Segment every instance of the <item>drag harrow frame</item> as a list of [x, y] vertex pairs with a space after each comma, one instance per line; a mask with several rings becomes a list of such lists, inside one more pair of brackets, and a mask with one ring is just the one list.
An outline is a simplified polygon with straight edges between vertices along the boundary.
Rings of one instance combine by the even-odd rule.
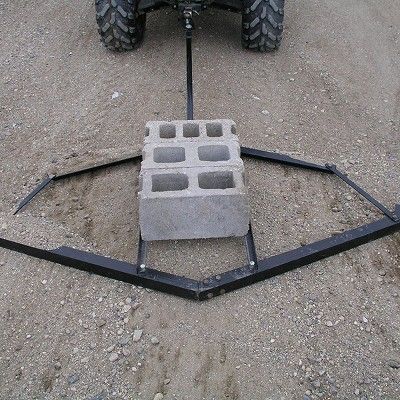
[[[277, 255], [258, 260], [251, 225], [244, 239], [249, 264], [200, 281], [164, 272], [146, 266], [146, 258], [148, 243], [139, 238], [137, 263], [133, 264], [65, 246], [52, 250], [47, 250], [0, 238], [0, 247], [38, 258], [109, 278], [195, 300], [205, 300], [284, 273], [367, 243], [400, 230], [400, 204], [396, 205], [394, 213], [392, 212], [355, 183], [332, 164], [320, 165], [292, 158], [287, 155], [244, 147], [240, 147], [242, 157], [285, 165], [337, 176], [377, 208], [384, 214], [383, 218], [336, 235]], [[111, 167], [129, 163], [139, 163], [142, 158], [140, 154], [127, 157], [59, 175], [52, 175], [43, 180], [18, 206], [14, 214], [18, 213], [25, 206], [50, 183]], [[187, 120], [193, 119], [192, 51], [191, 47], [193, 23], [191, 10], [187, 9], [182, 13], [186, 32], [187, 90]]]

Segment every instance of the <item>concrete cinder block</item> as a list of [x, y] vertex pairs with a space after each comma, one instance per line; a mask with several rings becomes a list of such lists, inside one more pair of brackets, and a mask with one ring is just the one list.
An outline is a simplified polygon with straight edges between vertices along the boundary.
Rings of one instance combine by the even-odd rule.
[[140, 179], [139, 204], [139, 217], [142, 236], [144, 240], [192, 239], [237, 236], [243, 236], [247, 233], [250, 217], [250, 212], [244, 175], [244, 166], [240, 156], [240, 147], [236, 133], [236, 126], [232, 120], [216, 120], [210, 121], [200, 120], [198, 121], [174, 121], [170, 122], [158, 121], [149, 122], [146, 126], [146, 135]]
[[200, 167], [198, 168], [182, 168], [163, 170], [149, 170], [142, 173], [140, 177], [140, 210], [139, 214], [142, 238], [149, 241], [156, 240], [210, 238], [236, 236], [244, 236], [248, 230], [250, 212], [245, 184], [242, 169], [226, 169], [218, 167], [210, 168]]
[[232, 120], [224, 119], [219, 120], [196, 120], [190, 121], [184, 120], [170, 121], [151, 121], [146, 124], [145, 139], [145, 144], [150, 143], [160, 143], [178, 141], [218, 141], [233, 140], [238, 142], [238, 138], [236, 134], [236, 125]]
[[205, 141], [188, 142], [184, 141], [179, 141], [167, 143], [163, 142], [158, 144], [154, 143], [145, 144], [142, 153], [142, 170], [152, 169], [175, 168], [179, 167], [184, 168], [217, 166], [234, 167], [243, 167], [243, 163], [240, 157], [240, 146], [238, 141], [224, 140], [226, 141], [215, 141], [211, 142]]

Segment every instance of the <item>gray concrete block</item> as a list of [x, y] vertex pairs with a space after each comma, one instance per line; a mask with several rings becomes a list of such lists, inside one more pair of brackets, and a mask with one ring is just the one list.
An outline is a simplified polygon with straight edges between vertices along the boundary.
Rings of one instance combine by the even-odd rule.
[[144, 240], [192, 239], [218, 237], [243, 236], [247, 233], [250, 217], [250, 213], [244, 176], [244, 166], [240, 156], [240, 147], [236, 132], [236, 124], [230, 120], [197, 120], [195, 121], [154, 121], [147, 123], [140, 178], [139, 205], [139, 217], [142, 236]]
[[142, 236], [143, 240], [193, 239], [238, 236], [244, 236], [248, 230], [250, 213], [243, 171], [242, 168], [200, 167], [196, 168], [156, 169], [143, 171], [140, 176], [139, 209], [139, 216]]
[[240, 157], [240, 146], [237, 140], [226, 140], [224, 141], [215, 141], [211, 142], [205, 141], [188, 142], [184, 141], [169, 143], [149, 143], [144, 146], [142, 153], [143, 160], [142, 163], [142, 170], [152, 169], [175, 168], [191, 168], [216, 166], [238, 168], [243, 167], [243, 162]]
[[236, 133], [236, 125], [232, 120], [223, 119], [219, 120], [196, 120], [190, 121], [184, 120], [170, 121], [151, 121], [146, 124], [145, 137], [145, 143], [160, 143], [178, 141], [213, 141], [238, 140]]

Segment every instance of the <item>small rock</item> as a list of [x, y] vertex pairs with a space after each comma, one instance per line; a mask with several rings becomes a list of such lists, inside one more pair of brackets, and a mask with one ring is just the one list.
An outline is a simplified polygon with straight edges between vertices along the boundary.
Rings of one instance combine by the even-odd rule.
[[392, 359], [388, 361], [388, 366], [391, 368], [395, 369], [399, 369], [400, 367], [400, 361]]
[[322, 383], [318, 380], [316, 380], [312, 382], [312, 385], [316, 388], [320, 388], [321, 384]]
[[43, 280], [40, 282], [44, 285], [48, 284], [47, 283], [47, 280]]
[[117, 353], [113, 352], [113, 354], [112, 352], [109, 358], [109, 361], [113, 362], [117, 361], [119, 357]]
[[159, 343], [159, 341], [157, 337], [153, 336], [151, 339], [151, 343], [154, 345], [158, 345]]
[[380, 270], [379, 273], [380, 276], [385, 276], [386, 275], [386, 271], [384, 270]]
[[122, 337], [118, 340], [118, 343], [122, 346], [124, 346], [128, 344], [131, 338], [131, 336], [130, 335], [126, 335]]
[[161, 393], [157, 393], [154, 397], [154, 399], [152, 400], [162, 400], [164, 397], [165, 396]]
[[126, 313], [130, 311], [132, 307], [131, 306], [130, 304], [125, 304], [127, 305], [124, 305], [122, 309], [122, 313]]
[[106, 320], [102, 319], [101, 319], [97, 321], [96, 324], [98, 327], [101, 327], [105, 325], [106, 324]]
[[106, 352], [110, 353], [111, 352], [115, 349], [115, 345], [112, 345], [106, 349]]
[[62, 366], [60, 362], [56, 362], [55, 364], [54, 362], [54, 367], [56, 370], [60, 370], [62, 367]]
[[134, 303], [132, 306], [132, 310], [135, 310], [139, 308], [141, 304], [139, 303]]
[[358, 396], [359, 394], [360, 396], [360, 391], [357, 387], [354, 392], [354, 394]]
[[119, 97], [120, 96], [119, 92], [115, 91], [114, 93], [113, 91], [112, 98], [113, 99], [115, 99]]
[[69, 376], [68, 376], [67, 380], [70, 385], [74, 384], [79, 381], [80, 378], [79, 377], [77, 374], [73, 374]]
[[124, 347], [122, 350], [122, 352], [125, 357], [127, 357], [131, 354], [130, 350]]
[[332, 327], [333, 326], [333, 322], [329, 320], [325, 322], [325, 325], [329, 327]]
[[262, 114], [267, 115], [269, 115], [270, 114], [268, 110], [262, 110]]
[[143, 330], [141, 330], [137, 329], [139, 330], [134, 330], [133, 336], [132, 338], [133, 342], [137, 342], [141, 339], [143, 332]]
[[94, 396], [89, 398], [88, 400], [103, 400], [105, 399], [104, 394], [105, 393], [100, 393]]
[[168, 385], [169, 384], [171, 380], [167, 378], [168, 379], [164, 379], [164, 385]]
[[285, 120], [281, 118], [279, 119], [278, 120], [279, 123], [283, 123], [284, 121]]

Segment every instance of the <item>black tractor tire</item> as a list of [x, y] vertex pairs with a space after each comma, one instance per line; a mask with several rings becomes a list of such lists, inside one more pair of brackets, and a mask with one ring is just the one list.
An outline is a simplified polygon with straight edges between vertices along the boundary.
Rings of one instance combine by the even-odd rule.
[[251, 49], [262, 52], [269, 52], [279, 48], [282, 39], [284, 12], [284, 4], [285, 0], [243, 0], [242, 19], [242, 43], [245, 48]]
[[136, 11], [139, 0], [95, 0], [96, 10], [96, 18], [98, 26], [98, 30], [102, 41], [106, 48], [115, 51], [127, 51], [135, 49], [141, 44], [144, 35], [146, 20], [146, 13], [140, 14]]

